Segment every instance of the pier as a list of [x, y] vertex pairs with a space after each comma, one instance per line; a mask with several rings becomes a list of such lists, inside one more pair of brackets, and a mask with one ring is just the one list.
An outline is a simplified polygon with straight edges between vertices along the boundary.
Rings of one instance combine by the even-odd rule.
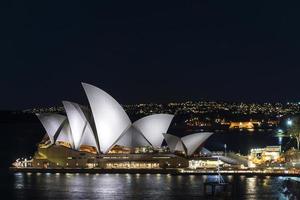
[[[180, 169], [173, 168], [159, 169], [112, 169], [90, 168], [29, 168], [31, 167], [24, 168], [20, 168], [12, 167], [8, 169], [13, 173], [23, 172], [25, 173], [29, 172], [30, 173], [92, 173], [90, 174], [97, 173], [112, 173], [110, 174], [119, 173], [123, 173], [138, 174], [136, 173], [145, 174], [160, 174], [183, 175], [218, 175], [218, 170], [202, 170]], [[292, 171], [271, 171], [265, 172], [267, 171], [251, 170], [220, 170], [220, 173], [224, 175], [235, 175], [258, 176], [289, 176], [300, 177], [300, 172]]]

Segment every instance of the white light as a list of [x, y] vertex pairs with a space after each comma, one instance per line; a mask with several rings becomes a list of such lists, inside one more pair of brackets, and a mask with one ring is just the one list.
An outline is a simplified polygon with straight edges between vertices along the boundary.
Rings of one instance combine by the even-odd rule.
[[293, 121], [289, 119], [287, 121], [287, 125], [290, 126], [292, 126], [293, 125]]

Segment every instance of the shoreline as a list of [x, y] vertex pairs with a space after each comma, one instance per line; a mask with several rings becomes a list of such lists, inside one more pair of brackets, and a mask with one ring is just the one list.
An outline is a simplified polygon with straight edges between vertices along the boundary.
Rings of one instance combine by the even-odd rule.
[[[94, 169], [96, 168], [90, 169], [73, 168], [67, 169], [63, 169], [59, 168], [55, 169], [53, 168], [49, 169], [41, 168], [21, 168], [9, 167], [9, 171], [13, 173], [52, 173], [50, 174], [59, 173], [70, 173], [72, 174], [77, 173], [84, 174], [82, 173], [95, 174], [157, 174], [180, 175], [216, 175], [219, 173], [215, 170], [195, 170], [175, 169]], [[288, 173], [280, 171], [278, 172], [269, 172], [247, 171], [244, 170], [242, 171], [237, 170], [233, 171], [224, 171], [220, 170], [220, 175], [234, 175], [257, 176], [275, 176], [296, 177], [300, 177], [300, 173]]]

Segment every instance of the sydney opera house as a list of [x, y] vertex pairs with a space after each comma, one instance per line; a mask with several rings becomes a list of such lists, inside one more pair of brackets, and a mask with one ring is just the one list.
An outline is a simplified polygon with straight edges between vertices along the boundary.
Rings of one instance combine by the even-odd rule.
[[32, 160], [32, 167], [39, 168], [88, 168], [111, 169], [156, 169], [188, 167], [190, 159], [198, 155], [202, 151], [203, 143], [213, 134], [208, 132], [204, 132], [187, 135], [181, 138], [167, 132], [174, 116], [169, 114], [155, 114], [144, 117], [134, 122], [132, 122], [127, 114], [119, 103], [112, 97], [104, 91], [90, 84], [82, 83], [85, 92], [89, 103], [89, 107], [85, 107], [73, 102], [63, 101], [63, 105], [65, 110], [65, 115], [50, 113], [42, 113], [37, 115], [47, 133], [38, 146], [38, 149]]

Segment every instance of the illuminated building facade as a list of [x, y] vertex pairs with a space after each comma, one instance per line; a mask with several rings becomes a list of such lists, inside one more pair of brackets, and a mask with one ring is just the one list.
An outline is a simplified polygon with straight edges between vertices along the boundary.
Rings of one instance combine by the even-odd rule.
[[247, 122], [231, 122], [229, 128], [232, 129], [254, 129], [255, 127], [259, 127], [261, 123], [257, 121], [249, 121]]
[[282, 158], [281, 157], [281, 147], [279, 146], [268, 146], [264, 148], [260, 148], [252, 149], [251, 150], [249, 157], [249, 161], [252, 163], [256, 165], [263, 164], [267, 162], [280, 162]]

